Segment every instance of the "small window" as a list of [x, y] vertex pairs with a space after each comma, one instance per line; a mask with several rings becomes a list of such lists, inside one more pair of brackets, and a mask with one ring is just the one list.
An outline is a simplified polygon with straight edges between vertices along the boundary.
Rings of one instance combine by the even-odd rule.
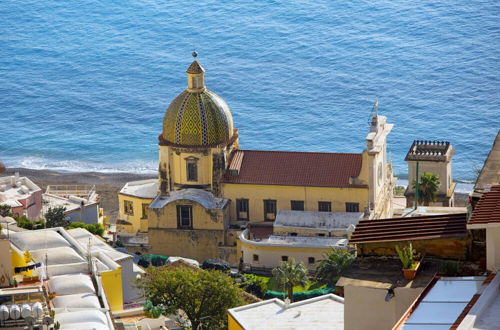
[[282, 256], [281, 259], [283, 261], [288, 261], [288, 256]]
[[359, 203], [346, 203], [346, 212], [359, 212]]
[[292, 236], [297, 236], [299, 235], [295, 232], [293, 232], [288, 235]]
[[132, 216], [134, 215], [133, 208], [133, 203], [132, 201], [124, 200], [124, 213], [128, 215]]
[[257, 254], [253, 254], [253, 260], [254, 262], [258, 262], [259, 260], [259, 256]]
[[145, 203], [143, 203], [142, 206], [142, 219], [147, 219], [147, 209], [149, 204]]
[[236, 201], [237, 215], [237, 219], [240, 220], [249, 220], [249, 200], [247, 199], [237, 199]]
[[331, 202], [325, 201], [319, 201], [318, 204], [318, 211], [323, 212], [331, 212], [332, 208], [331, 207]]
[[308, 264], [314, 264], [315, 262], [315, 258], [313, 257], [309, 257], [308, 260]]
[[193, 159], [188, 159], [190, 160], [186, 160], [187, 166], [187, 180], [190, 181], [198, 181], [197, 176], [197, 160]]
[[325, 237], [325, 234], [324, 233], [320, 233], [316, 235], [319, 237]]
[[264, 217], [265, 221], [274, 221], [276, 216], [276, 200], [264, 200]]
[[304, 211], [304, 201], [292, 200], [291, 203], [291, 210]]
[[178, 228], [183, 229], [192, 229], [192, 206], [188, 205], [177, 205], [177, 210]]

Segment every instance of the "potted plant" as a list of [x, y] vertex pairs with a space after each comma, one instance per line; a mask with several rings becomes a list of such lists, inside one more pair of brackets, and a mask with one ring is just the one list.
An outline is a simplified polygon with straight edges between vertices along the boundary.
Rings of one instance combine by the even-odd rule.
[[420, 265], [420, 261], [417, 262], [418, 256], [413, 249], [411, 241], [406, 247], [400, 248], [397, 244], [395, 248], [403, 266], [403, 274], [405, 279], [410, 280], [414, 279], [417, 271]]

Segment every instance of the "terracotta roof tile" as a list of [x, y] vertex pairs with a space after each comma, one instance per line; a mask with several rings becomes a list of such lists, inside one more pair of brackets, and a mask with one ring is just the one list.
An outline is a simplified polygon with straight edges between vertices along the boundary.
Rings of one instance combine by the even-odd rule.
[[398, 241], [424, 239], [428, 239], [458, 237], [467, 237], [467, 231], [466, 226], [467, 220], [467, 216], [464, 212], [463, 214], [448, 214], [444, 215], [396, 218], [373, 220], [364, 220], [359, 222], [349, 241], [351, 243], [360, 243]]
[[492, 186], [490, 191], [483, 194], [476, 206], [468, 222], [469, 225], [474, 224], [500, 223], [500, 185]]
[[[229, 171], [222, 179], [223, 183], [277, 185], [308, 186], [331, 187], [354, 187], [364, 188], [368, 185], [358, 184], [350, 184], [350, 178], [359, 176], [362, 165], [362, 154], [346, 153], [293, 152], [281, 151], [266, 151], [244, 150], [237, 155], [243, 154], [239, 171], [239, 175], [232, 175]], [[233, 161], [234, 153], [231, 162]]]

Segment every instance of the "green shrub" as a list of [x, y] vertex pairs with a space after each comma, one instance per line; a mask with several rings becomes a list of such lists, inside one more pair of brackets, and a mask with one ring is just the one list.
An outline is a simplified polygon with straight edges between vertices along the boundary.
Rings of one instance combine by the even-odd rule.
[[246, 281], [245, 284], [245, 291], [254, 295], [260, 298], [263, 298], [267, 290], [268, 290], [267, 283], [269, 280], [269, 278], [255, 275], [251, 274], [245, 274]]
[[462, 270], [462, 264], [460, 261], [448, 260], [441, 265], [441, 272], [448, 276], [457, 276], [461, 274]]
[[83, 228], [87, 230], [91, 233], [95, 235], [103, 236], [105, 229], [103, 225], [99, 223], [85, 224], [87, 223], [79, 222], [73, 222], [68, 225], [67, 229], [78, 228]]
[[45, 224], [43, 220], [36, 221], [32, 221], [28, 219], [24, 216], [20, 217], [16, 217], [14, 218], [16, 222], [18, 227], [30, 230], [37, 229], [45, 228]]

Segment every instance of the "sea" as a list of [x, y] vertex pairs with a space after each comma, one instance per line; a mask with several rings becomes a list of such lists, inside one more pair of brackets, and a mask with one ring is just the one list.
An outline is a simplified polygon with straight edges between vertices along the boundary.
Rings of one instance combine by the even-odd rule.
[[158, 140], [165, 111], [172, 99], [186, 87], [186, 69], [192, 61], [191, 53], [195, 50], [206, 71], [206, 85], [229, 103], [243, 149], [335, 152], [359, 152], [363, 151], [375, 97], [379, 102], [378, 112], [395, 126], [388, 138], [388, 151], [397, 175], [404, 179], [407, 174], [405, 156], [413, 140], [449, 140], [456, 150], [453, 160], [454, 180], [471, 184], [489, 151], [500, 126], [500, 2], [492, 0], [388, 1], [332, 1], [208, 0], [204, 1], [98, 0], [12, 0], [0, 2], [0, 160], [8, 166], [75, 172], [81, 171], [155, 173], [157, 166]]

